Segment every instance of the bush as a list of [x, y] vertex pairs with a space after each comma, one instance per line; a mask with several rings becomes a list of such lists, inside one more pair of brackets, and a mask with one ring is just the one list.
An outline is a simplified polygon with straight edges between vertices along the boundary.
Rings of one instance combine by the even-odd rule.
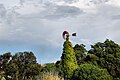
[[35, 78], [37, 78], [37, 80], [65, 80], [63, 78], [61, 79], [58, 74], [59, 73], [52, 71], [54, 72], [43, 72]]
[[87, 64], [81, 64], [78, 69], [75, 70], [71, 79], [72, 80], [112, 80], [112, 78], [109, 74], [106, 69], [101, 69], [98, 67], [94, 65], [86, 63]]

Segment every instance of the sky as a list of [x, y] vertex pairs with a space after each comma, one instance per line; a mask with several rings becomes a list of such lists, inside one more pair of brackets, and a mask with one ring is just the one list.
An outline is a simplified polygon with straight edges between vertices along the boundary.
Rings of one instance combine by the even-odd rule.
[[64, 41], [62, 37], [62, 32], [66, 30], [67, 31], [71, 34], [74, 32], [78, 33], [76, 37], [71, 37], [70, 39], [73, 45], [78, 44], [85, 44], [87, 49], [90, 49], [90, 45], [94, 44], [97, 42], [103, 42], [107, 39], [113, 40], [114, 41], [119, 44], [120, 44], [120, 39], [119, 41], [120, 35], [120, 25], [119, 27], [120, 19], [120, 1], [118, 0], [0, 0], [0, 54], [2, 54], [8, 52], [12, 52], [13, 55], [17, 52], [31, 51], [36, 54], [35, 55], [37, 59], [38, 63], [45, 64], [43, 63], [55, 62], [60, 59], [60, 58], [62, 54], [62, 50]]

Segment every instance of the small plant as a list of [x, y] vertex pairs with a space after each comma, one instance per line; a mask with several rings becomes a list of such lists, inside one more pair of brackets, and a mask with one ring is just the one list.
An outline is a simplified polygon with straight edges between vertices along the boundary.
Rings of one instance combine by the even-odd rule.
[[65, 80], [63, 78], [59, 77], [58, 73], [56, 72], [42, 72], [38, 77], [37, 75], [37, 80]]

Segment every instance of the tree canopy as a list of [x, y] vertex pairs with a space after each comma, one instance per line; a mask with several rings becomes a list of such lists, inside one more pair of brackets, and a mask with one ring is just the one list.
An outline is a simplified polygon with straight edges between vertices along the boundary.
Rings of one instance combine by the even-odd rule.
[[73, 74], [72, 80], [112, 80], [112, 78], [109, 74], [106, 69], [100, 69], [100, 68], [96, 66], [91, 64], [85, 63], [86, 64], [81, 64], [78, 69], [75, 70]]
[[115, 78], [119, 77], [120, 79], [120, 49], [119, 45], [114, 42], [114, 41], [106, 39], [106, 41], [102, 43], [101, 42], [95, 43], [97, 44], [90, 46], [93, 48], [89, 50], [88, 53], [88, 54], [92, 54], [97, 56], [98, 57], [97, 62], [98, 65], [103, 68], [106, 68], [110, 74], [111, 75]]
[[76, 44], [73, 48], [73, 46], [69, 39], [69, 36], [67, 36], [65, 41], [63, 45], [63, 50], [62, 55], [60, 60], [59, 60], [55, 63], [47, 63], [43, 65], [42, 65], [38, 63], [37, 62], [36, 58], [33, 52], [21, 52], [15, 53], [13, 56], [10, 52], [6, 53], [0, 55], [0, 80], [2, 79], [7, 80], [45, 80], [49, 79], [53, 80], [57, 78], [59, 80], [100, 80], [120, 80], [120, 46], [116, 43], [114, 41], [107, 39], [103, 42], [98, 42], [93, 45], [91, 45], [91, 49], [87, 51], [84, 44]]
[[25, 80], [31, 77], [32, 78], [34, 78], [36, 74], [37, 76], [39, 73], [39, 66], [36, 62], [36, 56], [35, 58], [34, 53], [30, 52], [21, 52], [14, 54], [16, 55], [11, 55], [10, 51], [9, 53], [6, 53], [2, 55], [0, 55], [0, 72], [1, 76], [5, 77], [6, 80], [11, 80], [9, 79], [16, 80]]
[[72, 44], [69, 40], [69, 38], [67, 38], [63, 45], [63, 52], [61, 57], [60, 64], [61, 68], [60, 66], [62, 72], [60, 72], [64, 74], [64, 76], [65, 80], [69, 80], [71, 77], [73, 73], [73, 72], [78, 66], [76, 59], [74, 50]]

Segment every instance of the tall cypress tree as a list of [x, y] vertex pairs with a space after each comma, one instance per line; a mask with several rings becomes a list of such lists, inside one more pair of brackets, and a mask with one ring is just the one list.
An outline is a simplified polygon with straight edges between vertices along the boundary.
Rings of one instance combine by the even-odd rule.
[[69, 37], [67, 37], [65, 43], [64, 41], [63, 49], [63, 53], [62, 54], [60, 63], [62, 72], [64, 75], [65, 80], [69, 80], [71, 77], [73, 73], [73, 69], [74, 71], [78, 66], [77, 61], [75, 55], [74, 48], [73, 50], [72, 44], [69, 40]]

